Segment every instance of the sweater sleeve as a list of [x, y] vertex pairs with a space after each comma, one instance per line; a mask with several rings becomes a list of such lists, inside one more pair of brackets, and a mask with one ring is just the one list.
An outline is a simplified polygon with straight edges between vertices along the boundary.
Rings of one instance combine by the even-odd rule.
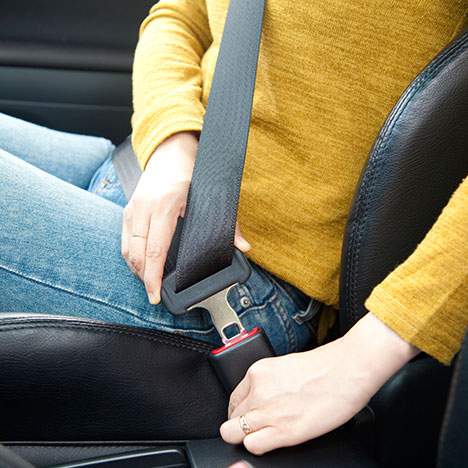
[[465, 329], [468, 325], [468, 178], [466, 178], [452, 196], [449, 202], [432, 228], [410, 257], [390, 274], [384, 281], [375, 288], [366, 302], [366, 308], [379, 318], [404, 339], [447, 365], [460, 348]]
[[139, 40], [135, 54], [133, 77], [133, 95], [134, 113], [132, 119], [132, 142], [140, 164], [144, 167], [158, 145], [170, 136], [181, 131], [200, 131], [203, 123], [204, 108], [201, 101], [202, 85], [201, 60], [212, 41], [207, 15], [205, 0], [162, 0], [153, 7], [141, 27]]

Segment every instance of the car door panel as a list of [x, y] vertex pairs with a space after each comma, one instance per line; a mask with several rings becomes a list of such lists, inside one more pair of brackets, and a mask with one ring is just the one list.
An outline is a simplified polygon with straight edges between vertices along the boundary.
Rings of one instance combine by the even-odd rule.
[[119, 72], [87, 71], [22, 67], [0, 67], [0, 111], [33, 122], [52, 128], [73, 132], [105, 136], [118, 143], [130, 133], [131, 101], [131, 81], [129, 73]]
[[69, 0], [3, 0], [1, 4], [0, 25], [0, 111], [43, 125], [66, 131], [99, 135], [109, 138], [118, 143], [130, 132], [131, 102], [131, 73], [134, 49], [136, 44], [139, 26], [155, 0], [83, 0], [76, 2]]

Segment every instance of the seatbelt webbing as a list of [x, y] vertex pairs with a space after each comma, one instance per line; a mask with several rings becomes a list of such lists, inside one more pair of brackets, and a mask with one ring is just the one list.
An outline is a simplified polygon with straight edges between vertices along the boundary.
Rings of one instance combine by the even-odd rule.
[[134, 153], [131, 144], [131, 138], [127, 137], [125, 141], [116, 148], [112, 156], [112, 161], [127, 200], [129, 200], [134, 192], [142, 172], [135, 154]]
[[[210, 276], [231, 264], [234, 251], [234, 238], [239, 196], [249, 132], [265, 4], [265, 0], [231, 0], [227, 15], [221, 44], [206, 111], [181, 234], [177, 250], [176, 263], [176, 290], [180, 291]], [[127, 151], [116, 152], [113, 160], [128, 199], [136, 186], [135, 177], [139, 177], [140, 171], [134, 153]]]
[[239, 195], [249, 131], [263, 18], [264, 0], [232, 0], [228, 12], [206, 112], [183, 225], [176, 263], [176, 289], [181, 290], [204, 279], [231, 264], [234, 250], [234, 238]]

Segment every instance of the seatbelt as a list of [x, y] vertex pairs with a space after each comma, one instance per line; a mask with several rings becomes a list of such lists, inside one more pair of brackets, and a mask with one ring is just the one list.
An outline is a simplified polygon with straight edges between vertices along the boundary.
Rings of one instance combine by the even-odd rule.
[[178, 253], [176, 265], [176, 290], [184, 289], [232, 264], [234, 250], [234, 238], [239, 194], [250, 125], [257, 66], [263, 20], [264, 0], [232, 0], [227, 17], [205, 116], [199, 146]]
[[131, 146], [131, 138], [130, 136], [115, 149], [112, 157], [112, 161], [127, 200], [129, 201], [135, 190], [142, 173], [140, 166]]
[[[215, 326], [226, 345], [212, 353], [212, 359], [219, 376], [228, 390], [232, 390], [242, 378], [250, 365], [260, 358], [273, 355], [273, 351], [266, 337], [260, 329], [247, 332], [226, 299], [229, 289], [236, 284], [245, 282], [250, 274], [250, 265], [241, 252], [234, 248], [234, 238], [240, 189], [248, 139], [265, 4], [265, 0], [231, 0], [226, 19], [224, 31], [205, 115], [180, 238], [172, 250], [177, 252], [175, 267], [163, 280], [162, 299], [166, 307], [174, 314], [182, 314], [196, 307], [203, 307], [209, 311]], [[116, 151], [113, 161], [126, 194], [132, 192], [135, 186], [136, 159], [129, 149], [126, 141], [126, 151]], [[227, 333], [232, 327], [238, 331], [233, 336]]]

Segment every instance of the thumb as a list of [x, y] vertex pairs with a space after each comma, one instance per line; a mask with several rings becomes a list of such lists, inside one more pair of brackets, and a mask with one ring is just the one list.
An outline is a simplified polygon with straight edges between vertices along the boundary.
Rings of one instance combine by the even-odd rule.
[[236, 227], [234, 243], [235, 247], [237, 247], [241, 252], [245, 253], [251, 249], [251, 245], [250, 244], [243, 236], [240, 230], [239, 225], [240, 224], [236, 223]]

